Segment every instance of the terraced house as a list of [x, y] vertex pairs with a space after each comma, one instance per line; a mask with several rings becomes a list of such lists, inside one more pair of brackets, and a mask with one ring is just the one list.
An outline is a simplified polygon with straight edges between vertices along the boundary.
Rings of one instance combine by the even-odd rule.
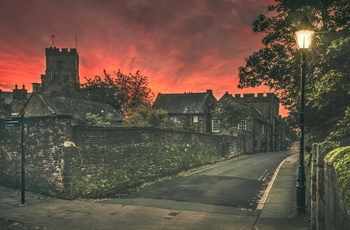
[[195, 93], [191, 92], [180, 94], [167, 94], [159, 93], [153, 105], [153, 108], [158, 109], [163, 109], [167, 111], [170, 118], [172, 120], [186, 129], [190, 129], [196, 131], [208, 133], [213, 133], [212, 115], [215, 110], [217, 101], [213, 94], [212, 90], [208, 90], [205, 92], [201, 92]]
[[[239, 136], [244, 144], [245, 153], [273, 151], [277, 151], [286, 149], [291, 145], [292, 139], [292, 134], [279, 114], [279, 99], [275, 94], [269, 93], [265, 95], [260, 93], [256, 96], [253, 94], [245, 94], [242, 96], [239, 94], [233, 95], [226, 92], [219, 100], [227, 99], [235, 101], [245, 106], [249, 112], [247, 116], [231, 127], [229, 127], [220, 120], [214, 118], [214, 113], [219, 109], [217, 105], [218, 101], [213, 95], [212, 89], [205, 92], [200, 92], [178, 93], [173, 94], [169, 93], [159, 93], [153, 105], [154, 109], [163, 109], [167, 111], [170, 118], [176, 123], [186, 129], [206, 133], [220, 135], [232, 135]], [[230, 133], [228, 129], [236, 131]]]

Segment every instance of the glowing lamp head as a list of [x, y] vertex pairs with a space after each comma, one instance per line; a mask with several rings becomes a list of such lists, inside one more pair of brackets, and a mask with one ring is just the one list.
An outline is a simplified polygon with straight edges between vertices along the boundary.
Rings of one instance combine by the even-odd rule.
[[308, 49], [311, 43], [314, 33], [314, 31], [310, 30], [300, 30], [295, 32], [295, 38], [298, 45], [299, 49]]

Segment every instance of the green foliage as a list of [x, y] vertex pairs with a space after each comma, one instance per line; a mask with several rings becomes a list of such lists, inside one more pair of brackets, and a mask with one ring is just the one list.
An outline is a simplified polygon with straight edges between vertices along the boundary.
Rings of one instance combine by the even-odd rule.
[[230, 133], [238, 128], [237, 127], [237, 126], [240, 121], [246, 118], [249, 114], [250, 110], [248, 106], [238, 102], [236, 100], [227, 98], [223, 98], [218, 102], [218, 106], [216, 111], [213, 114], [213, 118], [219, 120], [220, 120], [222, 128]]
[[[222, 160], [220, 156], [217, 155], [215, 146], [211, 147], [203, 143], [190, 144], [182, 143], [160, 143], [157, 140], [149, 142], [145, 141], [141, 143], [120, 145], [116, 146], [86, 146], [78, 148], [75, 150], [76, 158], [72, 158], [69, 168], [71, 175], [69, 183], [72, 188], [74, 197], [89, 198], [97, 198], [114, 197], [121, 194], [127, 194], [129, 191], [141, 186], [146, 182], [150, 182], [162, 177], [174, 175], [184, 170]], [[84, 155], [84, 160], [80, 159]]]
[[148, 86], [148, 77], [141, 75], [139, 71], [134, 74], [129, 73], [128, 75], [121, 73], [119, 69], [118, 72], [114, 72], [115, 78], [111, 77], [104, 69], [104, 79], [96, 75], [94, 79], [90, 79], [86, 78], [86, 83], [82, 84], [82, 90], [86, 95], [87, 99], [94, 101], [106, 103], [119, 111], [123, 114], [135, 107], [143, 105], [150, 105], [152, 101], [154, 96], [151, 90]]
[[324, 151], [327, 152], [327, 153], [335, 149], [340, 147], [340, 146], [339, 142], [329, 141], [325, 141], [321, 143], [322, 147], [326, 150]]
[[290, 112], [287, 122], [294, 127], [298, 127], [300, 100], [300, 72], [301, 54], [297, 49], [294, 38], [294, 32], [300, 28], [302, 19], [306, 16], [316, 31], [312, 46], [307, 55], [306, 98], [305, 118], [306, 130], [315, 141], [323, 141], [334, 129], [335, 124], [344, 117], [345, 111], [349, 106], [350, 96], [349, 92], [350, 74], [350, 9], [350, 1], [344, 0], [330, 0], [316, 1], [308, 0], [300, 1], [276, 0], [275, 5], [268, 7], [269, 16], [261, 15], [253, 22], [253, 31], [266, 35], [262, 41], [264, 47], [246, 58], [246, 65], [239, 68], [240, 88], [264, 85], [278, 92], [282, 103]]
[[326, 155], [325, 160], [326, 164], [331, 164], [333, 165], [337, 175], [339, 184], [340, 185], [340, 189], [343, 196], [347, 212], [350, 217], [350, 146], [346, 146], [348, 147], [343, 147], [335, 149]]
[[82, 89], [81, 87], [82, 92], [86, 97], [86, 99], [93, 101], [104, 103], [108, 104], [114, 108], [120, 111], [121, 107], [121, 104], [119, 100], [116, 96], [116, 92], [120, 91], [119, 90], [117, 85], [115, 84], [113, 79], [106, 75], [106, 72], [104, 72], [106, 76], [103, 80], [100, 76], [96, 76], [92, 79], [84, 78], [86, 79], [86, 83], [82, 84]]
[[111, 114], [107, 114], [106, 117], [103, 117], [97, 114], [95, 114], [87, 113], [85, 117], [85, 125], [90, 126], [110, 126], [111, 124], [110, 122], [112, 118], [112, 116]]
[[138, 107], [134, 107], [132, 111], [129, 112], [125, 120], [124, 124], [127, 126], [149, 127], [154, 127], [167, 128], [174, 127], [175, 124], [169, 119], [167, 111], [162, 109], [154, 109], [149, 106], [140, 106]]
[[343, 118], [338, 121], [335, 126], [335, 128], [330, 134], [327, 139], [329, 140], [338, 141], [345, 137], [349, 137], [350, 135], [350, 107], [347, 107], [346, 111], [345, 109], [345, 114]]

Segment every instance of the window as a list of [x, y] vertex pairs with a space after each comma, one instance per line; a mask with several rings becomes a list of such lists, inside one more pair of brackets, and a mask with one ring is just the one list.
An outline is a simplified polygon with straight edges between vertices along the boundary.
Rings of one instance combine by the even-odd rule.
[[212, 132], [219, 132], [220, 130], [220, 121], [218, 120], [212, 120]]
[[265, 125], [263, 123], [262, 128], [262, 133], [264, 136], [265, 132]]
[[193, 123], [198, 123], [199, 121], [199, 117], [195, 115], [194, 117], [193, 115]]
[[246, 120], [241, 120], [238, 125], [238, 130], [244, 130], [245, 132], [246, 128]]
[[175, 116], [171, 116], [170, 119], [175, 123], [180, 123], [180, 121], [179, 117]]

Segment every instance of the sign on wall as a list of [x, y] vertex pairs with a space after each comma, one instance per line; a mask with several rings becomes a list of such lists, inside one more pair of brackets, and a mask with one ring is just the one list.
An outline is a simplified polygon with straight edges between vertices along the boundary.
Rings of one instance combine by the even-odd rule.
[[20, 126], [20, 121], [21, 117], [17, 117], [11, 116], [10, 117], [6, 117], [5, 120], [5, 126], [8, 127], [16, 127]]

